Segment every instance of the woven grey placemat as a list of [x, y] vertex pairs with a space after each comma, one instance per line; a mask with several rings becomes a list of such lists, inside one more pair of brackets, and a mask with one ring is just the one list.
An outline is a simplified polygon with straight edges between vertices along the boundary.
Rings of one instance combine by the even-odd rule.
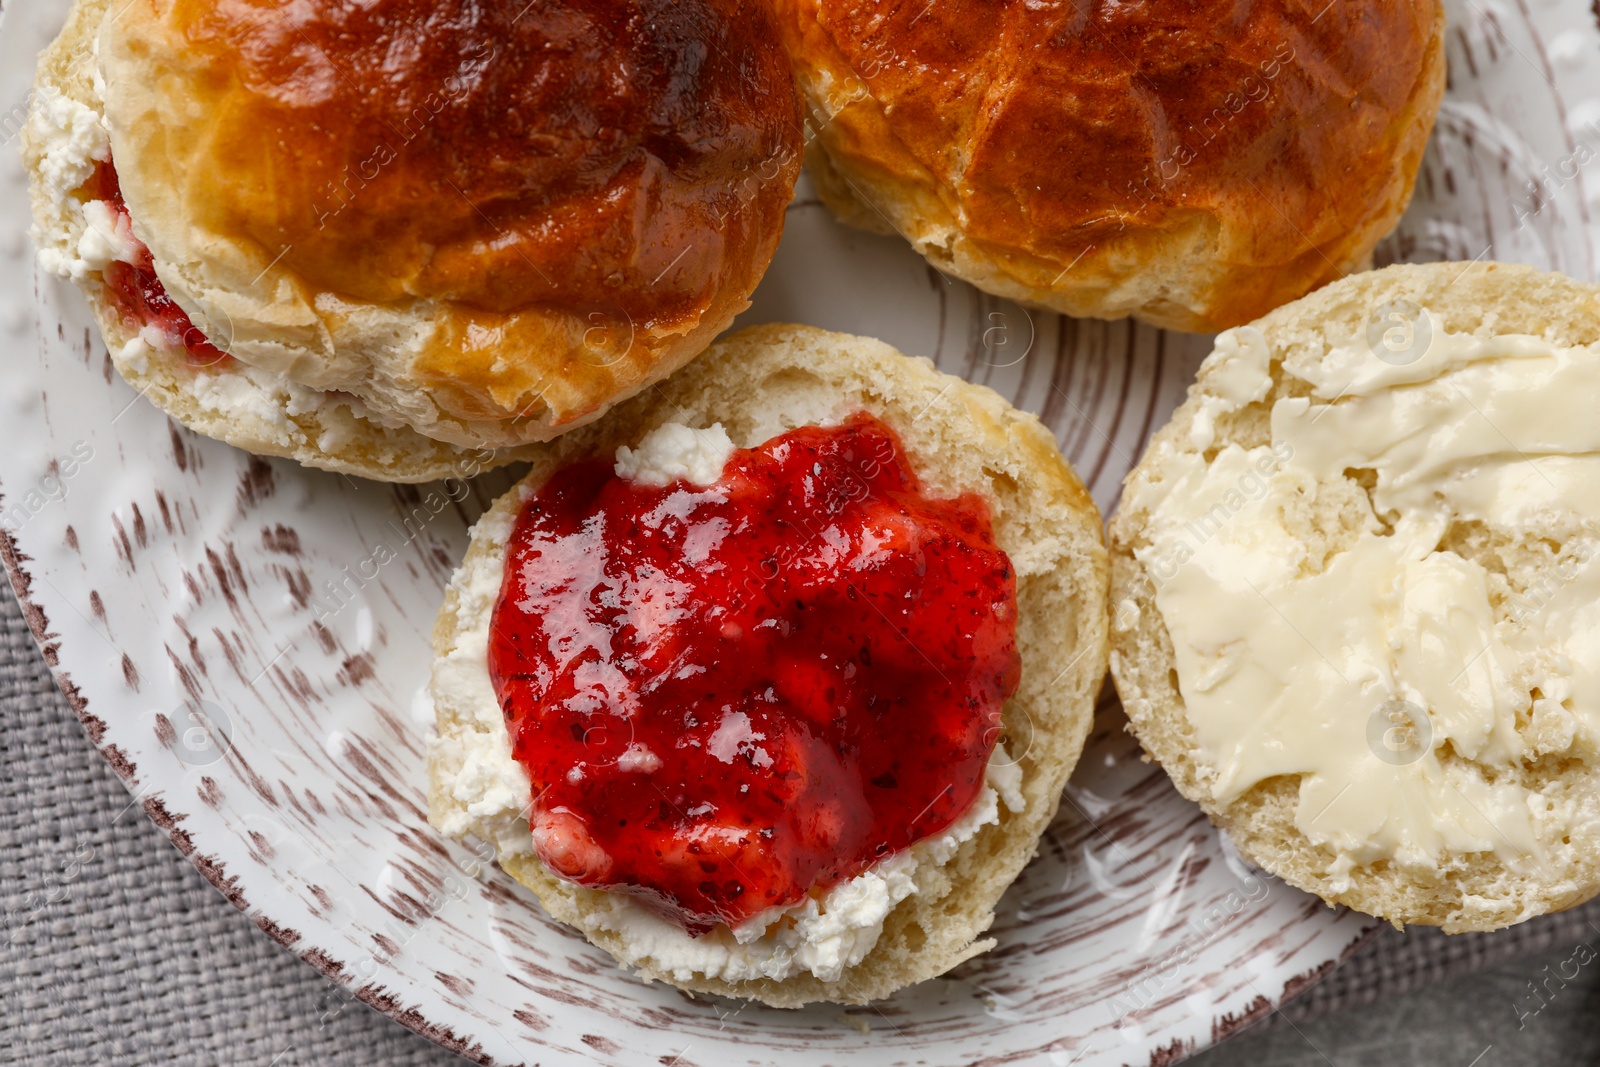
[[[143, 814], [89, 742], [50, 677], [8, 587], [0, 591], [0, 997], [0, 1062], [28, 1064], [239, 1064], [444, 1065], [462, 1062], [357, 1002], [346, 1001], [326, 979], [267, 939], [193, 870]], [[1432, 930], [1382, 931], [1370, 945], [1262, 1028], [1300, 1023], [1549, 948], [1588, 940], [1600, 946], [1599, 904], [1492, 934], [1447, 938]]]

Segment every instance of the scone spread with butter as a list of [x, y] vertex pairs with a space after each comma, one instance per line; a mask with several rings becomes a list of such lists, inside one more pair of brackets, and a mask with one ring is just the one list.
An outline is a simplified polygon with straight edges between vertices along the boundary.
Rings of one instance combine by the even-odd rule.
[[439, 723], [429, 756], [431, 822], [447, 834], [491, 841], [503, 867], [534, 891], [545, 908], [634, 970], [681, 987], [793, 1006], [816, 1000], [861, 1003], [941, 973], [993, 944], [982, 939], [1001, 894], [1033, 854], [1086, 737], [1106, 658], [1106, 563], [1096, 508], [1042, 426], [993, 395], [867, 339], [790, 326], [766, 326], [730, 337], [660, 389], [555, 442], [527, 478], [480, 519], [436, 624], [432, 694]]
[[80, 284], [91, 302], [118, 371], [182, 424], [249, 450], [387, 480], [414, 481], [461, 472], [462, 450], [476, 450], [475, 467], [505, 461], [599, 413], [689, 361], [743, 309], [775, 250], [800, 160], [800, 105], [764, 6], [747, 0], [500, 2], [385, 0], [355, 6], [319, 0], [285, 6], [269, 0], [78, 0], [60, 37], [42, 55], [24, 144], [41, 265]]
[[1600, 891], [1600, 418], [1600, 288], [1526, 268], [1487, 263], [1393, 267], [1345, 280], [1219, 337], [1186, 401], [1129, 477], [1112, 525], [1113, 674], [1134, 730], [1148, 751], [1257, 865], [1329, 900], [1399, 923], [1435, 924], [1450, 932], [1493, 929], [1583, 902]]

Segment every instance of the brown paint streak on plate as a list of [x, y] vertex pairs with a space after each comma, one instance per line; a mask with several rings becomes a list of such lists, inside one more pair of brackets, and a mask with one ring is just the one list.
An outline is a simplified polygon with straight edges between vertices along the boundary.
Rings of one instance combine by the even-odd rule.
[[430, 1022], [414, 1008], [402, 1008], [394, 997], [380, 987], [365, 985], [355, 991], [356, 998], [390, 1016], [422, 1036], [463, 1057], [476, 1063], [488, 1065], [497, 1062], [485, 1054], [480, 1045], [457, 1036], [450, 1030]]
[[169, 419], [168, 423], [173, 462], [180, 472], [186, 472], [190, 466], [190, 461], [184, 436], [184, 431], [177, 422]]
[[[364, 885], [360, 887], [362, 893], [395, 920], [409, 926], [416, 926], [416, 920], [411, 916], [404, 913], [382, 899], [369, 887]], [[385, 945], [385, 950], [393, 954], [398, 948], [391, 948]], [[381, 939], [384, 935], [374, 935]], [[389, 942], [390, 946], [394, 942]]]
[[[107, 744], [101, 750], [103, 755], [116, 773], [123, 779], [125, 785], [131, 785], [136, 777], [136, 767], [121, 748], [113, 744]], [[97, 727], [102, 735], [105, 725], [98, 719], [89, 715], [83, 720], [93, 739]]]
[[202, 690], [188, 665], [183, 662], [170, 646], [165, 646], [169, 661], [177, 675], [184, 690], [190, 698], [196, 700], [200, 699]]
[[534, 1031], [541, 1032], [549, 1028], [550, 1022], [542, 1016], [526, 1008], [520, 1008], [513, 1011], [513, 1017], [525, 1026]]
[[262, 529], [262, 544], [264, 549], [269, 552], [299, 557], [302, 553], [299, 535], [295, 530], [280, 523]]
[[1178, 1039], [1165, 1046], [1152, 1051], [1149, 1062], [1150, 1067], [1174, 1067], [1186, 1059], [1196, 1051], [1195, 1043]]
[[140, 690], [140, 676], [130, 656], [124, 653], [121, 659], [121, 667], [125, 684], [136, 692]]
[[266, 459], [256, 456], [249, 456], [245, 469], [239, 473], [237, 496], [238, 505], [241, 512], [248, 512], [272, 496], [277, 489], [273, 467]]
[[1235, 1033], [1270, 1015], [1275, 1009], [1271, 1001], [1265, 996], [1260, 996], [1238, 1013], [1228, 1013], [1214, 1020], [1212, 1026], [1212, 1043], [1216, 1044]]
[[230, 766], [236, 767], [253, 793], [263, 801], [268, 807], [276, 809], [280, 806], [277, 797], [269, 782], [257, 772], [238, 745], [229, 745], [223, 756]]
[[301, 959], [313, 967], [330, 980], [342, 981], [345, 975], [343, 966], [322, 950], [313, 948], [301, 953]]
[[[205, 548], [205, 555], [218, 588], [229, 606], [237, 611], [238, 603], [234, 588], [236, 576], [230, 572], [217, 552], [209, 546]], [[240, 573], [237, 577], [240, 586], [239, 593], [247, 593]]]
[[302, 935], [295, 930], [282, 927], [262, 915], [253, 916], [257, 925], [269, 936], [286, 948], [292, 948], [302, 939]]
[[137, 566], [134, 559], [132, 545], [128, 534], [119, 516], [114, 511], [111, 515], [111, 521], [115, 531], [115, 544], [118, 556], [127, 566], [130, 571], [136, 570]]
[[217, 780], [209, 776], [202, 776], [197, 792], [199, 799], [209, 807], [214, 809], [219, 807], [222, 799], [222, 792]]
[[253, 829], [245, 831], [245, 836], [249, 843], [249, 856], [258, 863], [264, 865], [270, 865], [271, 861], [276, 858], [277, 853], [275, 848], [267, 837], [258, 831]]
[[375, 678], [374, 658], [369, 652], [347, 657], [342, 663], [337, 678], [341, 685], [355, 686]]
[[242, 641], [233, 640], [219, 629], [213, 628], [211, 634], [218, 647], [222, 650], [224, 657], [235, 675], [242, 681], [249, 685], [252, 679], [247, 673], [243, 657]]
[[441, 972], [435, 972], [435, 979], [458, 996], [463, 997], [470, 996], [475, 984], [469, 979]]
[[614, 1042], [602, 1036], [593, 1034], [586, 1034], [581, 1037], [581, 1041], [585, 1044], [599, 1052], [607, 1054], [614, 1054], [619, 1050], [619, 1046]]

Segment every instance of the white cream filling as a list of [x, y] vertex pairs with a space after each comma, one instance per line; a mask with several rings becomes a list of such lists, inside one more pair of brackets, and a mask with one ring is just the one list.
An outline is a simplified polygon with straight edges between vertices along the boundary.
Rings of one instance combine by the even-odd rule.
[[668, 422], [649, 432], [634, 449], [624, 445], [618, 449], [615, 458], [615, 472], [617, 476], [643, 485], [663, 487], [681, 479], [700, 486], [710, 485], [719, 479], [729, 457], [736, 449], [720, 422], [705, 429], [694, 429], [675, 422]]
[[[79, 217], [78, 203], [72, 193], [91, 177], [97, 164], [110, 158], [109, 138], [99, 111], [46, 86], [35, 93], [28, 118], [28, 133], [43, 155], [36, 176], [45, 195], [57, 208], [55, 216], [71, 222]], [[36, 222], [31, 230], [41, 266], [50, 273], [66, 278], [81, 279], [87, 272], [79, 252], [80, 231], [74, 226], [63, 232], [45, 232]]]
[[[625, 937], [633, 961], [685, 980], [698, 976], [734, 981], [809, 973], [824, 981], [835, 981], [873, 949], [894, 906], [917, 891], [930, 872], [949, 862], [963, 842], [1000, 818], [1001, 806], [1016, 812], [1024, 808], [1021, 770], [998, 745], [988, 764], [984, 786], [968, 811], [942, 833], [888, 857], [861, 874], [799, 904], [762, 913], [734, 930], [721, 925], [697, 939], [621, 892], [606, 894], [607, 908], [586, 920], [594, 929], [614, 931]], [[514, 758], [487, 667], [488, 627], [503, 575], [506, 546], [521, 500], [513, 507], [497, 507], [484, 516], [472, 535], [497, 549], [464, 563], [452, 580], [462, 624], [455, 648], [435, 662], [430, 688], [435, 705], [454, 709], [468, 720], [460, 731], [432, 739], [434, 759], [451, 770], [441, 785], [464, 809], [445, 818], [437, 828], [452, 836], [476, 835], [495, 844], [504, 855], [528, 855], [534, 851], [527, 817], [531, 787], [526, 771]], [[627, 470], [686, 471], [703, 478], [713, 461], [719, 473], [733, 447], [720, 425], [707, 430], [651, 434], [630, 455]], [[630, 755], [631, 769], [646, 770], [655, 755], [646, 750]], [[730, 753], [749, 739], [737, 737], [737, 724], [725, 724]], [[624, 449], [618, 452], [618, 474], [622, 474]]]
[[39, 249], [39, 263], [49, 272], [76, 282], [98, 274], [115, 261], [137, 266], [145, 247], [134, 235], [127, 215], [106, 200], [90, 200], [78, 207], [66, 205], [69, 211], [75, 210], [83, 224], [74, 238], [69, 235]]
[[28, 121], [31, 135], [45, 148], [39, 176], [54, 199], [64, 200], [92, 175], [96, 165], [110, 158], [109, 138], [100, 113], [93, 108], [52, 89], [41, 89], [34, 97]]
[[103, 200], [92, 200], [83, 204], [84, 229], [77, 243], [77, 261], [70, 266], [74, 278], [101, 271], [114, 262], [137, 264], [145, 247], [133, 234], [128, 216], [117, 210], [113, 203]]
[[[97, 164], [111, 159], [108, 134], [100, 111], [47, 87], [36, 94], [29, 115], [29, 131], [43, 153], [38, 177], [62, 224], [57, 232], [45, 233], [35, 224], [32, 231], [40, 266], [49, 273], [77, 282], [99, 274], [112, 262], [138, 263], [146, 249], [133, 232], [129, 217], [105, 200], [79, 201], [73, 194], [91, 177]], [[265, 442], [288, 448], [303, 445], [305, 435], [289, 416], [317, 413], [326, 404], [345, 405], [359, 419], [367, 416], [358, 398], [334, 395], [301, 384], [276, 373], [238, 362], [187, 377], [188, 392], [203, 409], [251, 423], [251, 430]], [[167, 355], [183, 350], [183, 339], [170, 337], [149, 323], [139, 333], [112, 353], [116, 365], [147, 374], [151, 354]], [[339, 450], [348, 443], [348, 434], [330, 419], [315, 445], [324, 452]], [[96, 69], [96, 93], [102, 90]], [[218, 347], [227, 350], [226, 338]]]
[[[1560, 348], [1534, 337], [1452, 335], [1430, 314], [1431, 344], [1404, 366], [1377, 358], [1363, 339], [1286, 361], [1283, 372], [1310, 385], [1312, 396], [1278, 399], [1271, 407], [1271, 445], [1250, 449], [1224, 445], [1209, 464], [1200, 452], [1173, 450], [1129, 487], [1129, 502], [1148, 509], [1147, 545], [1136, 552], [1156, 583], [1156, 604], [1172, 638], [1180, 687], [1214, 796], [1225, 803], [1276, 775], [1301, 775], [1296, 827], [1340, 857], [1329, 873], [1345, 888], [1350, 870], [1382, 860], [1434, 872], [1449, 854], [1493, 852], [1511, 869], [1553, 878], [1547, 847], [1585, 819], [1571, 799], [1534, 792], [1516, 781], [1524, 761], [1551, 754], [1591, 755], [1600, 735], [1600, 517], [1600, 425], [1592, 406], [1600, 391], [1600, 347]], [[1516, 592], [1503, 575], [1439, 545], [1455, 524], [1476, 522], [1552, 550], [1532, 589]], [[1372, 471], [1371, 503], [1348, 545], [1324, 561], [1302, 525], [1320, 489], [1353, 469]], [[1216, 415], [1267, 395], [1269, 370], [1249, 339], [1224, 334], [1217, 349], [1229, 372], [1224, 391], [1202, 404], [1189, 431], [1190, 449], [1209, 447]], [[1477, 765], [1442, 758], [1447, 747]]]

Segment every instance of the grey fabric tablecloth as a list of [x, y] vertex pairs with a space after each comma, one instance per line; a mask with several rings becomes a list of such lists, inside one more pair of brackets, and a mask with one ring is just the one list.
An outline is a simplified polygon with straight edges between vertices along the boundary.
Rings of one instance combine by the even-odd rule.
[[[54, 1064], [448, 1064], [460, 1061], [361, 1004], [339, 997], [324, 978], [267, 939], [187, 864], [139, 809], [93, 748], [48, 674], [8, 586], [0, 592], [0, 909], [0, 1062]], [[1432, 930], [1381, 931], [1370, 944], [1327, 979], [1255, 1029], [1287, 1028], [1534, 953], [1586, 941], [1600, 945], [1600, 903], [1489, 935], [1443, 936]], [[1515, 1022], [1510, 1004], [1497, 1008]]]

